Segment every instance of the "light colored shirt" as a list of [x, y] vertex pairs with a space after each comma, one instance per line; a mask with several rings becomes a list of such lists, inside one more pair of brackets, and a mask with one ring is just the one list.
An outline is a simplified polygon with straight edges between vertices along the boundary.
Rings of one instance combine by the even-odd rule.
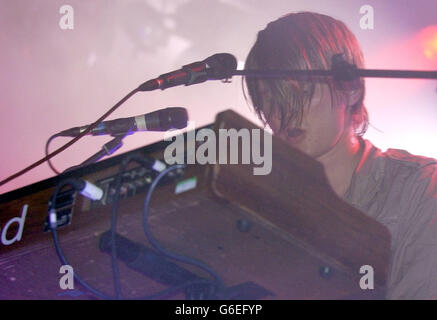
[[386, 299], [437, 299], [437, 160], [409, 154], [407, 151], [390, 149], [384, 152], [376, 148], [367, 140], [362, 140], [364, 147], [363, 155], [352, 178], [351, 184], [343, 198], [347, 202], [384, 225], [388, 228], [392, 237], [391, 252]]

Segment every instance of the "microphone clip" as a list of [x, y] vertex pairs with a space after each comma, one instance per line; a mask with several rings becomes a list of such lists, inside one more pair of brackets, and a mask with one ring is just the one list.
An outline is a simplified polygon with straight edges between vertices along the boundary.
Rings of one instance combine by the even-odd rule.
[[334, 83], [338, 90], [344, 91], [348, 91], [355, 90], [359, 89], [361, 85], [360, 81], [360, 77], [358, 76], [357, 69], [356, 65], [347, 62], [346, 56], [343, 52], [342, 54], [337, 54], [333, 55], [331, 60], [332, 64], [331, 70], [332, 68]]

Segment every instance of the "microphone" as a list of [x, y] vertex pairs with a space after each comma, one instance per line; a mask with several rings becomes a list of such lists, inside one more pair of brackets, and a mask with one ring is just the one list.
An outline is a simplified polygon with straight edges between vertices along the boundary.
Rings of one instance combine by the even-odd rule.
[[218, 80], [231, 78], [237, 67], [237, 61], [235, 57], [228, 53], [219, 53], [213, 55], [202, 61], [189, 64], [182, 67], [181, 69], [161, 75], [157, 78], [148, 81], [139, 86], [139, 91], [151, 91], [157, 89], [163, 90], [167, 88], [182, 85], [187, 86], [207, 81], [208, 80]]
[[[106, 121], [102, 122], [89, 132], [89, 134], [94, 136], [103, 135], [131, 134], [138, 131], [166, 131], [172, 129], [181, 129], [187, 126], [188, 117], [187, 110], [181, 107], [170, 107], [149, 113], [143, 115]], [[57, 136], [75, 137], [85, 130], [90, 126], [75, 127], [59, 132]]]

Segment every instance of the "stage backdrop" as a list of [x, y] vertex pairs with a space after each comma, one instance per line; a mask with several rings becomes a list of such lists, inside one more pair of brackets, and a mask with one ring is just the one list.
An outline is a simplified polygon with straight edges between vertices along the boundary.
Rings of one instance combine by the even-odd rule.
[[[72, 127], [92, 123], [123, 96], [144, 81], [219, 52], [228, 52], [237, 56], [241, 68], [258, 31], [270, 21], [292, 11], [314, 11], [327, 14], [344, 21], [356, 35], [361, 45], [369, 68], [385, 68], [437, 70], [437, 0], [400, 1], [345, 0], [148, 0], [75, 0], [63, 1], [0, 0], [0, 106], [1, 110], [0, 127], [2, 142], [0, 180], [41, 158], [47, 138], [58, 131]], [[366, 102], [370, 115], [371, 125], [366, 136], [382, 149], [389, 147], [405, 149], [413, 153], [437, 158], [437, 82], [417, 80], [368, 80]], [[136, 95], [112, 115], [110, 119], [139, 115], [169, 106], [180, 106], [188, 109], [190, 119], [198, 127], [212, 122], [218, 112], [231, 108], [256, 122], [255, 117], [243, 97], [241, 79], [236, 77], [228, 84], [213, 82]], [[87, 137], [52, 160], [59, 171], [79, 163], [98, 150], [110, 138], [106, 137]], [[44, 164], [16, 180], [0, 188], [0, 194], [54, 175], [48, 166]], [[117, 154], [163, 139], [163, 133], [143, 133], [126, 137], [124, 146]], [[59, 139], [52, 144], [52, 150], [69, 140]], [[373, 13], [373, 21], [363, 21], [363, 15]], [[64, 15], [73, 11], [73, 19], [68, 21]]]

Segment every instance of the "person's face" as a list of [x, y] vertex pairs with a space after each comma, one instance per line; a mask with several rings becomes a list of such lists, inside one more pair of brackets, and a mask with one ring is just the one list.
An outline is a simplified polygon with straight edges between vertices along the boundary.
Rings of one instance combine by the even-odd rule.
[[348, 138], [350, 120], [347, 114], [345, 100], [335, 96], [331, 100], [331, 93], [328, 85], [324, 83], [315, 84], [315, 89], [313, 97], [309, 105], [305, 106], [302, 121], [299, 125], [293, 119], [287, 127], [280, 130], [280, 118], [276, 115], [272, 115], [268, 122], [274, 134], [278, 136], [294, 147], [312, 157], [317, 159], [330, 151], [341, 141]]

